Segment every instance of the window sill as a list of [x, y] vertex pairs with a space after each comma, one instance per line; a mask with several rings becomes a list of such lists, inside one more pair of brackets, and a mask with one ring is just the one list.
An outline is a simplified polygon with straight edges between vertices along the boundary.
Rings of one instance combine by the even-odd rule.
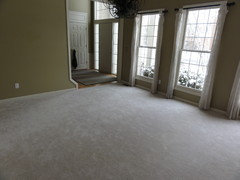
[[176, 85], [175, 90], [179, 91], [193, 95], [198, 96], [200, 97], [201, 95], [201, 91], [199, 90], [192, 89], [182, 86]]
[[151, 78], [146, 77], [142, 76], [138, 76], [137, 74], [136, 79], [139, 80], [147, 82], [152, 83], [153, 79]]

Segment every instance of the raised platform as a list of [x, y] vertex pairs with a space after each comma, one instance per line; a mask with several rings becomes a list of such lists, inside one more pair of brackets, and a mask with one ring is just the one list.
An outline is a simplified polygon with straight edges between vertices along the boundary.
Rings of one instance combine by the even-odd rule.
[[97, 70], [87, 69], [89, 70], [73, 70], [72, 72], [72, 76], [73, 80], [77, 82], [81, 86], [90, 86], [99, 84], [108, 83], [112, 82], [117, 81], [117, 77], [115, 75], [98, 72]]

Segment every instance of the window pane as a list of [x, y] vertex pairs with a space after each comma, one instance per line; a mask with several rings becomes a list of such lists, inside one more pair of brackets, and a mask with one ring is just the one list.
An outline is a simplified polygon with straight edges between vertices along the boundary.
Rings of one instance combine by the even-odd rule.
[[160, 15], [143, 15], [142, 17], [141, 34], [140, 42], [140, 46], [147, 47], [156, 47], [157, 43], [158, 28], [159, 16]]
[[212, 23], [216, 23], [218, 16], [219, 8], [214, 8], [216, 9], [212, 9], [210, 10], [209, 21], [207, 22]]
[[195, 65], [199, 65], [200, 61], [200, 59], [201, 53], [195, 52], [191, 52], [191, 54], [190, 63]]
[[113, 23], [112, 30], [112, 74], [116, 74], [115, 75], [117, 74], [117, 69], [118, 53], [118, 29], [119, 27], [118, 23]]
[[204, 42], [204, 38], [195, 38], [194, 45], [192, 49], [195, 50], [200, 50], [200, 52], [203, 48]]
[[142, 76], [153, 78], [154, 70], [155, 63], [156, 49], [144, 48], [139, 48], [138, 62], [137, 67], [137, 75]]
[[212, 46], [213, 42], [213, 38], [205, 38], [204, 46], [203, 50], [206, 51], [211, 51]]
[[187, 86], [188, 82], [188, 73], [189, 65], [184, 63], [181, 63], [180, 65], [179, 76], [178, 81], [178, 85], [185, 86]]
[[208, 19], [210, 10], [199, 10], [198, 21], [198, 23], [208, 23]]
[[206, 74], [206, 71], [210, 55], [210, 53], [193, 52], [183, 51], [182, 53], [180, 66], [178, 80], [178, 85], [179, 85], [190, 88], [200, 90], [202, 90]]
[[95, 12], [94, 10], [95, 16], [95, 20], [107, 19], [111, 19], [113, 18], [110, 13], [108, 9], [107, 9], [103, 3], [99, 2], [94, 1], [96, 2], [94, 2]]
[[191, 55], [191, 52], [183, 51], [182, 53], [181, 62], [185, 63], [189, 63]]
[[208, 24], [206, 33], [206, 37], [214, 37], [215, 32], [216, 28], [216, 24]]
[[94, 27], [94, 69], [99, 69], [99, 24], [95, 24]]
[[186, 29], [183, 49], [191, 50], [204, 51], [211, 51], [211, 49], [213, 42], [212, 43], [215, 32], [219, 8], [212, 8], [214, 9], [195, 10], [191, 10], [188, 12], [188, 16], [186, 25]]
[[198, 19], [198, 11], [189, 11], [188, 16], [187, 23], [190, 24], [196, 24]]
[[189, 49], [187, 50], [195, 49], [193, 48], [194, 46], [194, 38], [185, 38], [184, 47], [184, 49]]
[[202, 53], [201, 56], [200, 65], [203, 66], [207, 66], [209, 61], [210, 55], [210, 53]]
[[198, 24], [196, 30], [196, 35], [194, 36], [199, 37], [205, 37], [207, 28], [207, 24]]
[[186, 32], [186, 37], [191, 37], [195, 36], [196, 30], [196, 25], [187, 25]]

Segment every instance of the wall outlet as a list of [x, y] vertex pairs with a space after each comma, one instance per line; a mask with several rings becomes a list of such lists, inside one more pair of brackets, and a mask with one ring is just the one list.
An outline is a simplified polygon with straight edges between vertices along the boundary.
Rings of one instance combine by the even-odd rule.
[[159, 80], [158, 84], [159, 82], [159, 86], [161, 84], [161, 80]]
[[19, 89], [20, 88], [20, 84], [19, 83], [15, 83], [15, 89]]

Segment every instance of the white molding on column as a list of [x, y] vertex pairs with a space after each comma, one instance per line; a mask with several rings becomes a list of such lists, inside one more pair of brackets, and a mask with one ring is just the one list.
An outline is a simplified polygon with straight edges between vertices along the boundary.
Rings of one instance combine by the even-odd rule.
[[70, 35], [69, 26], [70, 28], [69, 15], [68, 4], [69, 0], [66, 0], [66, 24], [67, 38], [67, 42], [68, 56], [69, 72], [69, 78], [71, 82], [75, 85], [76, 89], [78, 89], [78, 83], [73, 80], [72, 78], [71, 65], [71, 55], [70, 40]]
[[69, 18], [70, 22], [75, 22], [84, 23], [88, 24], [88, 13], [82, 12], [73, 11], [69, 11]]

